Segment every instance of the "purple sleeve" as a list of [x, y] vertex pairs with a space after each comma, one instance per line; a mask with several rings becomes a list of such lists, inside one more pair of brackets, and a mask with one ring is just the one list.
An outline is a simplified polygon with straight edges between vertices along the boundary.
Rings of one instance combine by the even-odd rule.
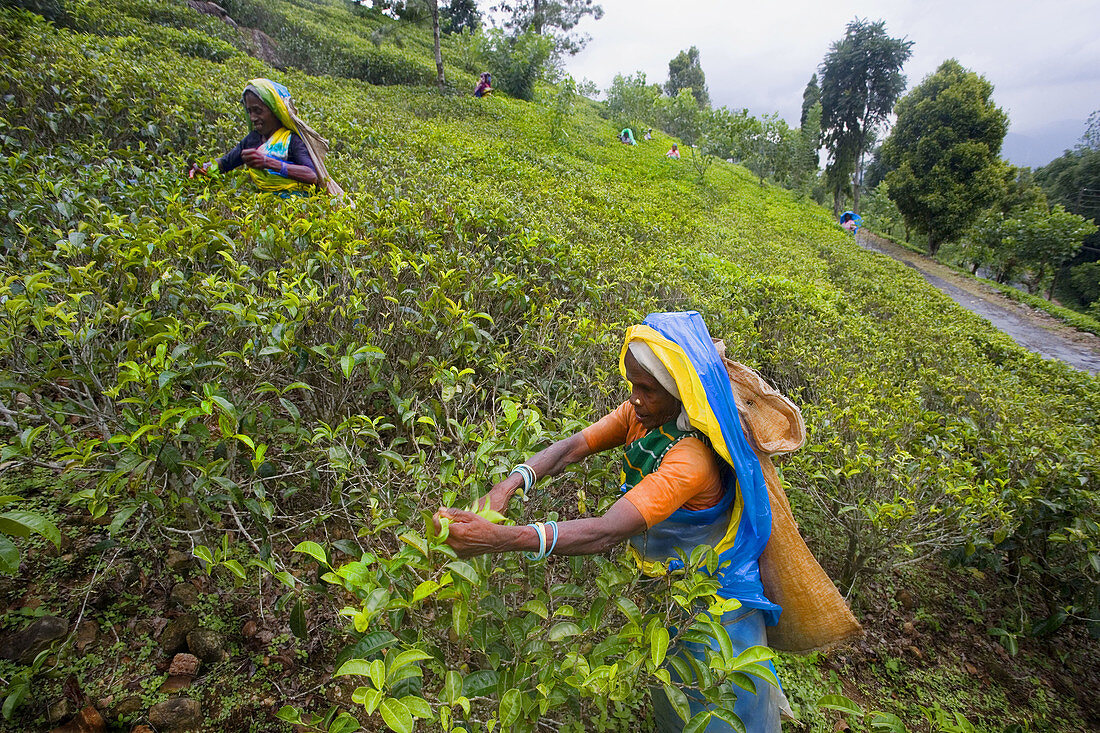
[[308, 167], [316, 172], [315, 167], [310, 157], [308, 149], [303, 139], [295, 133], [292, 132], [288, 152], [288, 163], [296, 165], [300, 165]]
[[242, 154], [247, 138], [240, 142], [230, 151], [217, 160], [220, 173], [224, 173], [243, 165]]
[[243, 165], [243, 161], [242, 154], [244, 150], [259, 147], [263, 141], [259, 134], [253, 131], [251, 132], [230, 151], [218, 159], [219, 171], [223, 173], [227, 172]]

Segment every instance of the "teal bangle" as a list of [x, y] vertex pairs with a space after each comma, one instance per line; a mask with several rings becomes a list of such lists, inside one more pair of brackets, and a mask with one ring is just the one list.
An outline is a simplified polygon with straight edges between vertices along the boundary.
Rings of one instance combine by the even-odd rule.
[[523, 498], [526, 502], [532, 493], [536, 479], [535, 473], [531, 467], [526, 464], [519, 464], [513, 468], [509, 475], [519, 473], [524, 481], [524, 491]]
[[536, 561], [544, 558], [546, 549], [546, 535], [543, 523], [531, 523], [526, 526], [535, 529], [540, 541], [539, 551], [537, 553], [527, 552], [523, 555], [529, 560]]
[[558, 540], [559, 533], [558, 526], [556, 521], [551, 521], [546, 524], [553, 528], [553, 539], [552, 543], [550, 547], [547, 551], [544, 557], [547, 557], [551, 555], [556, 547]]

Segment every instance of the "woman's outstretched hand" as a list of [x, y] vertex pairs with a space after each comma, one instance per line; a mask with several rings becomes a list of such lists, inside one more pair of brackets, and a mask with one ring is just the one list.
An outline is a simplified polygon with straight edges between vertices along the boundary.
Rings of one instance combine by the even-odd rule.
[[480, 511], [487, 507], [495, 512], [503, 514], [516, 490], [523, 486], [522, 478], [517, 474], [512, 474], [494, 485], [488, 492], [474, 502], [472, 507], [474, 511]]
[[474, 512], [451, 508], [442, 508], [433, 516], [438, 531], [441, 527], [441, 519], [449, 519], [447, 543], [460, 557], [469, 557], [498, 551], [502, 546], [501, 528], [491, 523]]
[[203, 163], [193, 163], [188, 172], [188, 178], [194, 178], [196, 174], [199, 174], [208, 176], [210, 168], [213, 166], [213, 162], [207, 162]]

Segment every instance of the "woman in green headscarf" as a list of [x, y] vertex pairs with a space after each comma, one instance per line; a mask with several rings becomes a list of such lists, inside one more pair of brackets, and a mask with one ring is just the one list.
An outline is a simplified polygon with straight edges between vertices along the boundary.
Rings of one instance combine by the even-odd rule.
[[188, 174], [192, 177], [197, 173], [207, 174], [215, 165], [222, 174], [245, 164], [250, 177], [259, 190], [284, 195], [308, 195], [320, 187], [333, 195], [343, 195], [343, 190], [329, 176], [323, 162], [329, 143], [298, 117], [291, 95], [286, 87], [268, 79], [252, 79], [245, 88], [242, 101], [252, 127], [250, 133], [235, 147], [216, 161], [193, 166]]

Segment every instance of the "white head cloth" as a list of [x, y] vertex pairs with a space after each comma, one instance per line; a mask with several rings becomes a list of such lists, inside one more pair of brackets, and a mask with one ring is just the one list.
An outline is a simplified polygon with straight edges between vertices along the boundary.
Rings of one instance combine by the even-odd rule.
[[631, 341], [628, 346], [629, 353], [633, 355], [639, 366], [656, 379], [660, 385], [680, 402], [681, 408], [677, 421], [677, 428], [684, 431], [691, 430], [690, 421], [682, 403], [679, 392], [674, 379], [666, 367], [658, 358], [648, 344], [642, 341]]

